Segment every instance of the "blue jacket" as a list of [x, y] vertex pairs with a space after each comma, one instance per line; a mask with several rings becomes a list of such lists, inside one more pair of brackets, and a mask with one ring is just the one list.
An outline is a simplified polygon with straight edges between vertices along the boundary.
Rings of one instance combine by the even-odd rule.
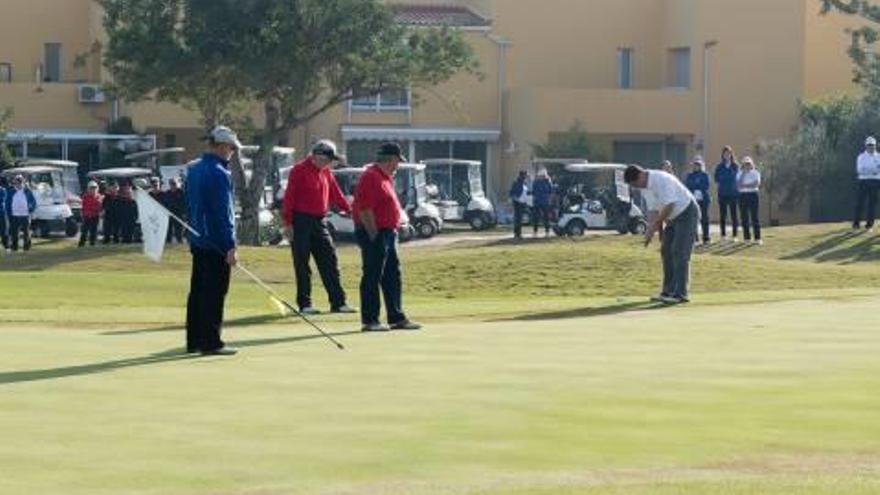
[[197, 248], [218, 252], [224, 255], [236, 246], [233, 187], [230, 173], [228, 169], [228, 162], [213, 154], [204, 154], [201, 159], [188, 170], [186, 184], [186, 193], [189, 221], [194, 230], [200, 233], [200, 236], [190, 233], [190, 246]]
[[738, 197], [739, 195], [737, 183], [737, 177], [739, 170], [739, 165], [734, 162], [729, 166], [725, 166], [723, 162], [716, 167], [714, 175], [715, 181], [718, 187], [718, 193], [719, 197]]
[[509, 194], [509, 198], [514, 201], [518, 201], [522, 195], [525, 187], [525, 181], [519, 178], [517, 178], [512, 185]]
[[[12, 217], [12, 206], [13, 198], [17, 191], [14, 187], [11, 187], [6, 190], [5, 197], [3, 202], [5, 207], [5, 214]], [[28, 211], [32, 214], [36, 208], [36, 201], [32, 191], [28, 187], [24, 187], [23, 190], [25, 194], [28, 205]]]
[[0, 187], [0, 217], [5, 217], [6, 215], [6, 190], [4, 187]]
[[548, 179], [536, 179], [533, 183], [532, 187], [533, 201], [533, 205], [538, 206], [550, 206], [550, 200], [553, 190], [553, 183]]
[[703, 197], [700, 203], [710, 204], [710, 178], [707, 172], [701, 171], [693, 171], [687, 175], [685, 182], [687, 188], [693, 193], [699, 191]]

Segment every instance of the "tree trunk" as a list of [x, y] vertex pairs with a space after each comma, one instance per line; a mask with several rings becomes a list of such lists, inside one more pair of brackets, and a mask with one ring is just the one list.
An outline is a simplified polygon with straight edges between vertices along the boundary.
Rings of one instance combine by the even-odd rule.
[[[280, 132], [277, 126], [278, 110], [272, 103], [267, 103], [265, 128], [262, 134], [259, 151], [254, 159], [252, 173], [250, 179], [245, 181], [245, 185], [241, 187], [238, 195], [241, 208], [239, 239], [240, 244], [257, 246], [261, 244], [259, 218], [261, 207], [261, 200], [264, 195], [266, 178], [273, 163], [273, 151], [279, 140]], [[269, 208], [269, 204], [263, 206]]]

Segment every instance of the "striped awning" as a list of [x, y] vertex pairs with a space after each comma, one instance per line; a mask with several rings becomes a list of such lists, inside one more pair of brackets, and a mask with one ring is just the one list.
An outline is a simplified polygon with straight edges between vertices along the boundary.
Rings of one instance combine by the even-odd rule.
[[382, 126], [363, 126], [343, 125], [342, 130], [342, 136], [345, 141], [359, 140], [382, 141], [459, 141], [482, 142], [498, 142], [501, 134], [500, 129], [494, 128], [437, 127], [404, 127]]

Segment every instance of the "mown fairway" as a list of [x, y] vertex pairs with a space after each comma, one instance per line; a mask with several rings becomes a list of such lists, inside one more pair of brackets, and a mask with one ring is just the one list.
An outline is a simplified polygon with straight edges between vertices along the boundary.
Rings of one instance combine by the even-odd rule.
[[[244, 350], [235, 358], [188, 358], [181, 355], [183, 306], [188, 279], [187, 255], [175, 248], [162, 266], [143, 261], [136, 251], [117, 248], [77, 250], [62, 243], [40, 246], [32, 254], [0, 257], [0, 328], [5, 356], [0, 362], [0, 494], [267, 494], [566, 494], [880, 494], [880, 236], [852, 235], [836, 225], [769, 230], [767, 246], [714, 248], [697, 257], [694, 304], [659, 310], [642, 302], [655, 289], [658, 271], [656, 248], [644, 251], [633, 237], [612, 237], [574, 242], [562, 239], [516, 246], [502, 242], [405, 249], [407, 304], [411, 316], [428, 324], [426, 332], [360, 335], [356, 318], [320, 317], [349, 348], [343, 353], [312, 335], [306, 326], [277, 316], [259, 291], [238, 277], [229, 300], [227, 339]], [[289, 252], [278, 248], [245, 251], [244, 262], [292, 297]], [[342, 249], [346, 288], [356, 301], [357, 251]]]

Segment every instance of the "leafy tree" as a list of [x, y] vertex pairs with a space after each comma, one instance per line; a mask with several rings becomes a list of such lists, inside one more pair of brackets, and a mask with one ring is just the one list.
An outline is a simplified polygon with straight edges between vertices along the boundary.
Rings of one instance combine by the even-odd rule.
[[821, 13], [825, 15], [831, 12], [836, 12], [848, 15], [857, 16], [865, 20], [869, 24], [847, 31], [851, 36], [851, 42], [848, 53], [854, 64], [854, 80], [868, 90], [869, 97], [874, 101], [880, 100], [880, 61], [876, 53], [876, 45], [880, 37], [880, 5], [868, 0], [818, 0], [822, 3]]
[[104, 61], [115, 77], [114, 90], [127, 99], [153, 98], [182, 104], [199, 110], [206, 128], [244, 117], [252, 102], [258, 103], [264, 117], [258, 133], [260, 150], [248, 181], [240, 167], [233, 167], [242, 209], [242, 243], [259, 242], [257, 214], [274, 147], [290, 132], [349, 99], [377, 94], [386, 89], [406, 87], [428, 87], [443, 82], [462, 70], [475, 72], [477, 66], [473, 52], [458, 30], [410, 28], [395, 23], [393, 9], [377, 0], [98, 0], [105, 8], [104, 24], [110, 40]]
[[8, 126], [14, 114], [13, 108], [7, 107], [5, 108], [0, 108], [0, 168], [5, 168], [13, 164], [13, 156], [7, 145], [6, 139], [8, 131]]
[[608, 155], [607, 150], [603, 149], [592, 140], [581, 122], [577, 120], [570, 128], [563, 132], [553, 132], [549, 134], [546, 142], [542, 144], [533, 144], [534, 154], [540, 158], [584, 158], [596, 162], [607, 161]]

